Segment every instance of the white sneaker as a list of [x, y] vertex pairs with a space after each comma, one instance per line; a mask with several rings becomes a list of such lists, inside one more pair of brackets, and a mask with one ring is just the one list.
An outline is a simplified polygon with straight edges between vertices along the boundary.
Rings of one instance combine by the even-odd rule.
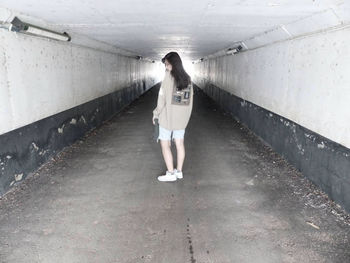
[[165, 182], [170, 181], [176, 181], [177, 179], [177, 177], [174, 172], [172, 173], [168, 171], [166, 171], [166, 175], [158, 176], [158, 180], [161, 181]]
[[183, 174], [182, 171], [177, 171], [177, 169], [174, 169], [174, 174], [176, 175], [177, 179], [182, 179], [183, 178]]

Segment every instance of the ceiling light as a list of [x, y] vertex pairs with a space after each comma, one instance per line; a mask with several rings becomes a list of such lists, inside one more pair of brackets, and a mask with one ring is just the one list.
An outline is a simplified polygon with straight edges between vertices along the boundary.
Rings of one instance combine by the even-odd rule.
[[234, 47], [227, 49], [226, 54], [235, 54], [242, 50], [242, 46], [240, 45], [236, 47]]
[[65, 32], [64, 33], [60, 33], [50, 30], [26, 23], [21, 21], [19, 18], [15, 17], [12, 21], [9, 30], [15, 32], [25, 33], [25, 34], [37, 36], [44, 37], [56, 40], [65, 41], [70, 41], [71, 37]]

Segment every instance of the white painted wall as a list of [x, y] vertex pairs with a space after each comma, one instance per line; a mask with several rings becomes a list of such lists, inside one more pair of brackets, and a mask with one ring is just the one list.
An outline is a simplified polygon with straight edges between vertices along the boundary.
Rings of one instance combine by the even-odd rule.
[[161, 80], [159, 73], [159, 64], [136, 59], [111, 52], [85, 47], [67, 42], [61, 42], [0, 30], [0, 134], [2, 134], [89, 101], [128, 86], [142, 79], [151, 79], [155, 83]]
[[[195, 60], [222, 49], [227, 48], [239, 41], [244, 41], [250, 49], [262, 44], [271, 43], [278, 40], [329, 27], [349, 23], [350, 19], [349, 0], [223, 0], [179, 0], [175, 1], [153, 0], [120, 0], [116, 1], [106, 0], [91, 1], [81, 0], [61, 0], [57, 1], [37, 0], [0, 0], [0, 19], [10, 22], [12, 17], [11, 12], [17, 12], [45, 20], [50, 26], [69, 33], [77, 33], [118, 47], [136, 52], [145, 57], [160, 60], [166, 53], [175, 50], [185, 59]], [[11, 11], [1, 11], [1, 7], [13, 10]], [[27, 17], [23, 17], [23, 21], [28, 21]], [[40, 24], [39, 20], [34, 24]], [[266, 32], [270, 32], [267, 37]]]
[[213, 58], [194, 65], [195, 73], [194, 80], [201, 88], [207, 81], [237, 96], [287, 118], [321, 135], [350, 148], [350, 44], [350, 27], [345, 27], [341, 29], [332, 30], [277, 43], [233, 55]]

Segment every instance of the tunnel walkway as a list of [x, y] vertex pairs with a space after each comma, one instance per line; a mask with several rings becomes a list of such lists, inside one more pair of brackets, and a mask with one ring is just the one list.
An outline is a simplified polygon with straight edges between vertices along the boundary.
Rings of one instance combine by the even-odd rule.
[[344, 212], [289, 165], [232, 118], [218, 109], [214, 102], [200, 91], [196, 90], [192, 116], [185, 135], [186, 149], [186, 158], [184, 166], [184, 179], [171, 183], [158, 182], [157, 178], [165, 169], [159, 145], [152, 140], [153, 127], [151, 123], [152, 111], [156, 103], [158, 88], [154, 87], [105, 124], [62, 152], [38, 171], [13, 189], [0, 200], [0, 262], [159, 262], [163, 263], [208, 262], [350, 262], [349, 219]]

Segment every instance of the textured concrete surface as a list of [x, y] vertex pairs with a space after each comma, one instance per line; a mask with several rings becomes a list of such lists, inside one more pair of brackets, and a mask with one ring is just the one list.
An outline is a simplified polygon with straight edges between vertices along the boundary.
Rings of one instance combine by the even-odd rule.
[[121, 55], [102, 48], [88, 48], [78, 44], [49, 40], [24, 34], [17, 34], [1, 29], [0, 36], [0, 135], [67, 110], [122, 89], [136, 85], [142, 86], [145, 81], [153, 86], [161, 80], [158, 72], [159, 66], [155, 63]]
[[65, 147], [70, 145], [89, 131], [101, 126], [105, 121], [110, 119], [142, 94], [154, 86], [154, 79], [148, 78], [140, 82], [116, 91], [67, 110], [35, 122], [7, 133], [0, 136], [0, 196], [6, 193], [12, 186], [15, 182], [23, 180], [32, 172], [38, 169], [44, 163], [53, 157]]
[[238, 97], [223, 89], [207, 82], [203, 91], [217, 103], [223, 110], [229, 114], [236, 120], [243, 124], [259, 137], [277, 153], [279, 154], [327, 194], [333, 200], [343, 207], [350, 214], [350, 178], [349, 174], [350, 168], [350, 149], [324, 137], [319, 134], [277, 114], [248, 101]]
[[277, 114], [350, 149], [350, 126], [348, 121], [350, 117], [350, 111], [347, 103], [350, 99], [350, 75], [346, 73], [350, 67], [350, 60], [338, 54], [348, 53], [348, 47], [345, 43], [350, 42], [350, 27], [339, 30], [331, 30], [321, 33], [277, 43], [260, 48], [239, 53], [235, 55], [216, 57], [194, 64], [193, 77], [194, 82], [203, 89], [210, 83], [242, 99], [246, 100]]
[[44, 0], [1, 0], [0, 15], [0, 21], [12, 21], [13, 16], [17, 15], [26, 22], [61, 32], [65, 31], [72, 35], [72, 42], [76, 41], [75, 32], [93, 39], [125, 49], [124, 54], [128, 50], [153, 59], [161, 59], [168, 48], [183, 51], [184, 55], [191, 59], [198, 59], [219, 50], [225, 49], [237, 42], [244, 41], [244, 46], [253, 49], [260, 46], [332, 27], [347, 25], [350, 21], [350, 8], [349, 1], [345, 0], [310, 1], [294, 0], [273, 1], [251, 0], [194, 0], [190, 1], [182, 0], [167, 2], [160, 0], [146, 1], [142, 0], [116, 1], [103, 0], [95, 1], [76, 0], [72, 1], [65, 0], [48, 2]]
[[278, 156], [243, 127], [217, 109], [215, 104], [201, 92], [197, 92], [194, 98], [194, 109], [185, 137], [187, 154], [184, 166], [184, 179], [171, 183], [158, 182], [157, 178], [165, 169], [159, 145], [152, 140], [151, 112], [156, 103], [157, 89], [152, 89], [119, 114], [114, 119], [64, 151], [37, 172], [20, 183], [0, 200], [0, 262], [165, 262], [169, 263], [204, 262], [350, 262], [349, 238], [350, 230], [349, 217], [335, 204]]

